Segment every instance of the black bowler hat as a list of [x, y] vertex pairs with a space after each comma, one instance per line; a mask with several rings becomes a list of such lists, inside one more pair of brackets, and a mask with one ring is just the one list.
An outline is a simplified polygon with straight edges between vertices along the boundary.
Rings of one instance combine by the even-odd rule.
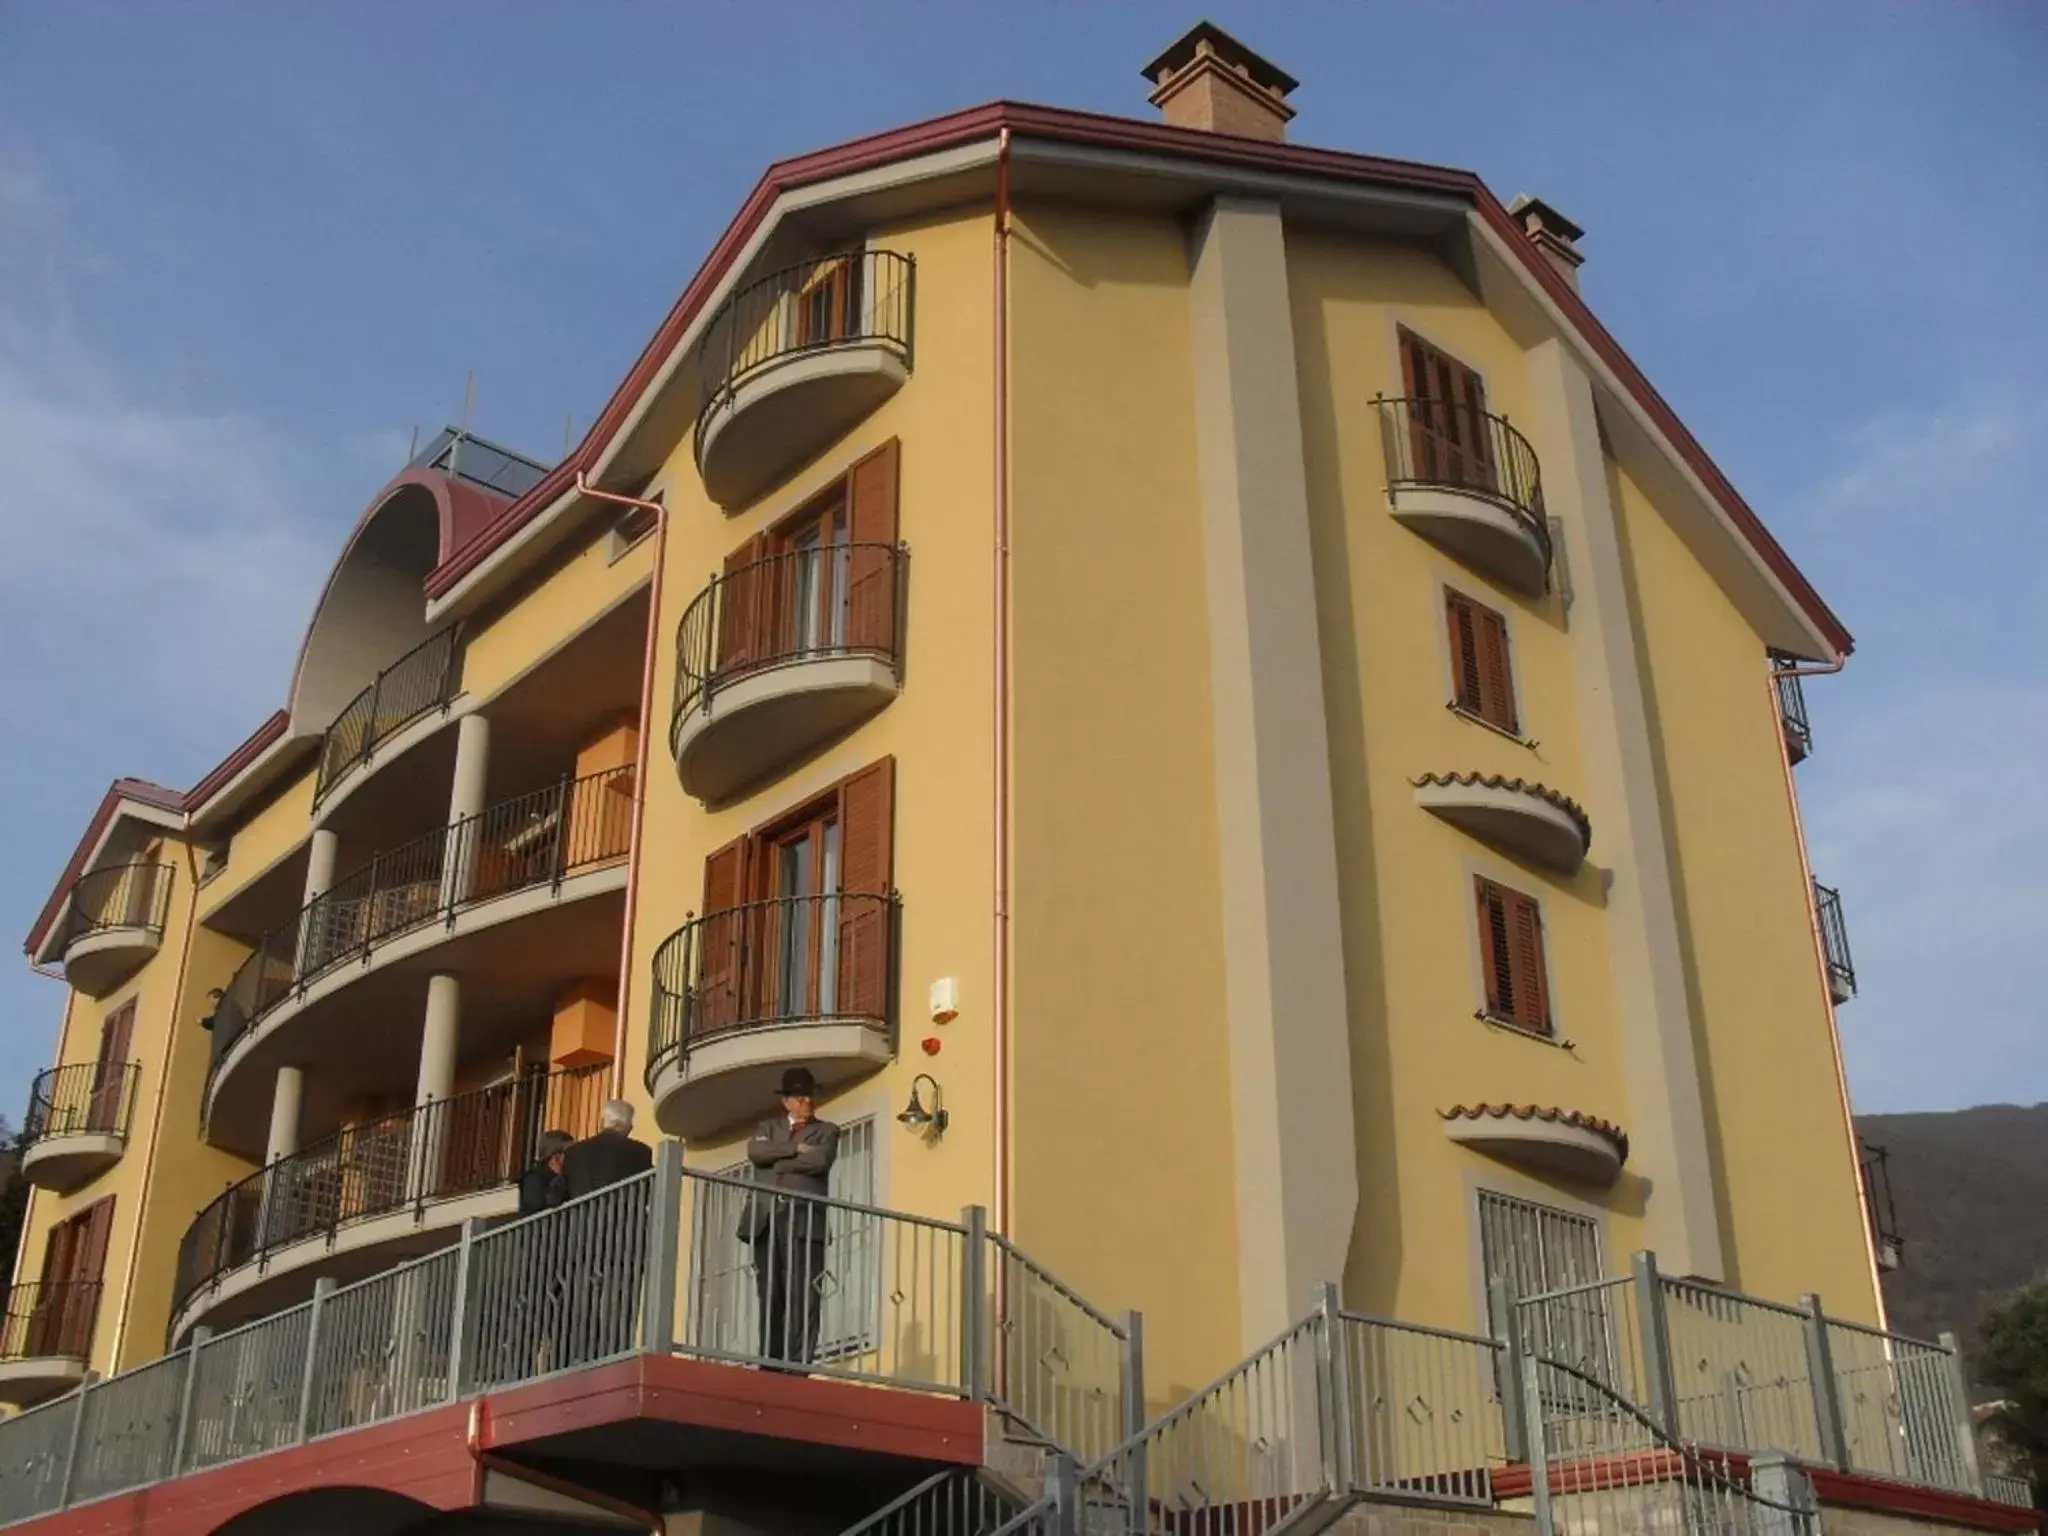
[[816, 1081], [810, 1070], [801, 1067], [792, 1067], [784, 1072], [778, 1092], [779, 1097], [815, 1097]]

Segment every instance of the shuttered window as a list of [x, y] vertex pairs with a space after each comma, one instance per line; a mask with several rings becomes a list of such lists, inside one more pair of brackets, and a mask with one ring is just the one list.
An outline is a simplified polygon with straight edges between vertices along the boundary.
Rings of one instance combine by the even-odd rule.
[[1406, 392], [1411, 401], [1410, 431], [1415, 477], [1425, 482], [1494, 491], [1497, 487], [1483, 382], [1478, 373], [1404, 328], [1398, 335]]
[[87, 1128], [98, 1131], [118, 1130], [121, 1104], [127, 1080], [126, 1066], [129, 1060], [137, 1002], [132, 997], [103, 1021]]
[[1454, 707], [1511, 734], [1519, 734], [1519, 721], [1512, 680], [1506, 620], [1501, 613], [1458, 592], [1446, 588], [1447, 625], [1453, 661]]
[[1542, 1036], [1551, 1034], [1551, 1019], [1540, 910], [1536, 899], [1478, 876], [1475, 881], [1482, 962], [1485, 973], [1487, 1016], [1500, 1023]]

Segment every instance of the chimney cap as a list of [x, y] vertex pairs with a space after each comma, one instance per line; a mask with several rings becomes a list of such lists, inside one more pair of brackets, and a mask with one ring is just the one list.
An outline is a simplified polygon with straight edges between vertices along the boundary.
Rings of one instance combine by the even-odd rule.
[[1527, 232], [1533, 235], [1542, 230], [1569, 244], [1574, 244], [1585, 235], [1585, 230], [1542, 199], [1524, 193], [1518, 195], [1511, 204], [1508, 211]]
[[1163, 83], [1194, 60], [1204, 44], [1225, 65], [1241, 70], [1253, 84], [1282, 97], [1296, 89], [1300, 82], [1209, 21], [1203, 20], [1191, 28], [1145, 67], [1142, 72], [1146, 79], [1156, 85]]

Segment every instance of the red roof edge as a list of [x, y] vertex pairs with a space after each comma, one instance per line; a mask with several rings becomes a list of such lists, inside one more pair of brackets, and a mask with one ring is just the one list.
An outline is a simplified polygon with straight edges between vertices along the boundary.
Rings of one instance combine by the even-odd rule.
[[194, 812], [266, 750], [282, 738], [288, 728], [289, 716], [287, 710], [279, 709], [182, 797], [182, 807], [188, 814]]

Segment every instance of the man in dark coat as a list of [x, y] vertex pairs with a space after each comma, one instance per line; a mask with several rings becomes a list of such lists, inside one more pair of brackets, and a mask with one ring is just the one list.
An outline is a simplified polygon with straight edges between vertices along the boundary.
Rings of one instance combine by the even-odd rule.
[[630, 1136], [634, 1121], [634, 1107], [622, 1100], [607, 1100], [600, 1110], [598, 1133], [570, 1146], [564, 1156], [562, 1170], [567, 1199], [574, 1199], [640, 1174], [652, 1166], [652, 1148]]
[[566, 1197], [566, 1185], [562, 1172], [565, 1155], [575, 1139], [565, 1131], [553, 1129], [542, 1133], [538, 1140], [535, 1161], [522, 1175], [518, 1185], [518, 1217], [531, 1216], [560, 1205]]
[[761, 1122], [747, 1146], [754, 1182], [785, 1193], [753, 1195], [748, 1199], [739, 1235], [751, 1244], [761, 1316], [761, 1352], [764, 1360], [787, 1366], [807, 1365], [814, 1356], [819, 1322], [820, 1282], [824, 1275], [828, 1209], [808, 1196], [826, 1197], [830, 1170], [838, 1152], [839, 1126], [814, 1116], [815, 1081], [809, 1070], [799, 1067], [784, 1072], [779, 1091], [782, 1112]]

